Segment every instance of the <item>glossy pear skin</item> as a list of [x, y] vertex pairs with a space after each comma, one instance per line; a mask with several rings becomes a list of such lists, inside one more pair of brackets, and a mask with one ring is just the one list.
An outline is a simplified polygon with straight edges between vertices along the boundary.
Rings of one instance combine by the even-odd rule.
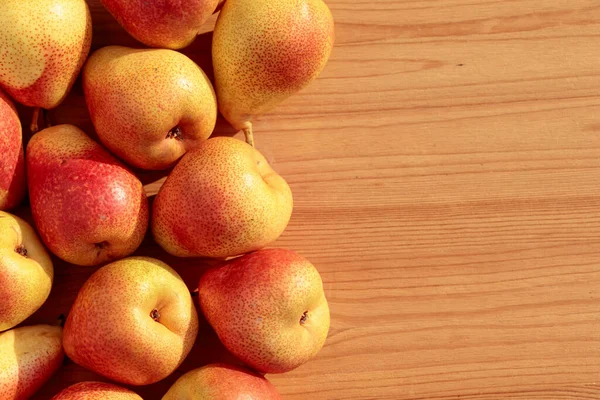
[[237, 129], [247, 129], [253, 117], [271, 110], [288, 97], [302, 89], [318, 76], [327, 62], [334, 43], [334, 26], [332, 14], [323, 0], [227, 0], [220, 12], [214, 31], [212, 52], [219, 109], [225, 118]]
[[177, 49], [184, 48], [193, 42], [205, 21], [211, 16], [217, 5], [218, 0], [154, 0], [150, 2], [146, 0], [102, 0], [103, 4], [131, 36], [150, 47]]
[[184, 55], [175, 51], [162, 49], [141, 50], [118, 46], [109, 46], [96, 51], [90, 58], [84, 69], [83, 82], [89, 112], [100, 139], [113, 153], [131, 165], [145, 169], [164, 169], [170, 167], [187, 151], [197, 146], [211, 135], [215, 126], [217, 115], [217, 104], [214, 90], [208, 78], [198, 65]]
[[11, 328], [19, 324], [40, 308], [49, 296], [53, 280], [53, 264], [47, 252], [31, 226], [20, 218], [0, 210], [0, 332]]
[[91, 15], [85, 0], [3, 0], [0, 9], [0, 48], [2, 52], [0, 59], [0, 86], [18, 102], [28, 106], [52, 109], [62, 102], [70, 90], [89, 52], [92, 35]]
[[241, 399], [248, 400], [281, 400], [281, 397], [274, 386], [261, 375], [241, 367], [223, 364], [211, 364], [188, 372], [178, 379], [161, 400], [237, 400]]
[[82, 266], [90, 266], [124, 257], [135, 251], [142, 241], [148, 225], [148, 201], [140, 180], [102, 147], [87, 136], [83, 131], [72, 125], [59, 125], [44, 130], [34, 135], [27, 146], [26, 157], [30, 199], [33, 217], [40, 236], [50, 251], [65, 261]]
[[200, 305], [207, 319], [227, 349], [255, 370], [264, 373], [283, 373], [298, 367], [316, 356], [325, 343], [330, 324], [330, 314], [320, 275], [314, 266], [306, 259], [290, 250], [280, 249], [264, 249], [226, 262], [221, 266], [210, 270], [203, 275], [199, 284]]
[[0, 153], [2, 156], [0, 158], [0, 210], [8, 210], [18, 205], [22, 200], [25, 194], [26, 185], [24, 164], [24, 156], [22, 142], [22, 130], [20, 121], [16, 110], [13, 104], [6, 94], [0, 91]]
[[162, 261], [146, 257], [133, 257], [120, 260], [102, 267], [89, 278], [80, 291], [69, 314], [65, 325], [64, 344], [65, 352], [75, 363], [118, 382], [133, 385], [147, 385], [163, 379], [172, 373], [182, 363], [194, 344], [198, 331], [198, 316], [188, 288], [177, 273]]
[[293, 208], [292, 193], [284, 179], [273, 171], [263, 156], [251, 146], [239, 140], [226, 137], [217, 137], [208, 140], [184, 156], [168, 177], [155, 199], [153, 206], [152, 231], [156, 242], [171, 254], [182, 257], [195, 257], [199, 256], [220, 258], [241, 254], [261, 248], [276, 240], [286, 228]]
[[7, 400], [24, 400], [29, 398], [49, 380], [62, 364], [64, 357], [61, 342], [63, 329], [57, 326], [41, 325], [36, 325], [13, 329], [0, 334], [0, 399]]
[[74, 384], [65, 389], [52, 398], [52, 400], [143, 400], [140, 396], [128, 389], [113, 384], [102, 382], [88, 381]]

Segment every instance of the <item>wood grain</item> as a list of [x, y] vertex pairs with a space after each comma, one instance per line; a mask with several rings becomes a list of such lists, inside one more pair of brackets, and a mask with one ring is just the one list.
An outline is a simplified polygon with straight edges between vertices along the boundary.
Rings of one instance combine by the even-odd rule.
[[[290, 373], [270, 377], [286, 399], [490, 400], [494, 399], [561, 400], [600, 399], [600, 43], [600, 3], [596, 0], [328, 0], [337, 22], [337, 45], [322, 78], [255, 124], [257, 146], [292, 186], [296, 208], [289, 228], [276, 245], [295, 249], [312, 260], [322, 273], [332, 312], [332, 330], [326, 346], [316, 360]], [[56, 263], [57, 278], [50, 301], [27, 322], [53, 322], [59, 314], [66, 314], [79, 288], [93, 270]], [[198, 344], [180, 371], [166, 381], [138, 390], [146, 399], [158, 399], [181, 372], [215, 360], [230, 359], [204, 320]], [[137, 45], [94, 0], [89, 0], [94, 19], [94, 49], [109, 44]], [[64, 105], [51, 113], [52, 121], [75, 123], [92, 132], [79, 85]], [[158, 256], [175, 266], [193, 289], [207, 261], [169, 258], [148, 240], [138, 253]], [[99, 378], [69, 362], [36, 398], [46, 399], [72, 382]], [[210, 42], [214, 17], [201, 37], [185, 52], [210, 73]], [[158, 190], [161, 175], [143, 174], [150, 195]], [[233, 129], [220, 120], [216, 134], [232, 135]], [[21, 109], [25, 121], [29, 111]]]

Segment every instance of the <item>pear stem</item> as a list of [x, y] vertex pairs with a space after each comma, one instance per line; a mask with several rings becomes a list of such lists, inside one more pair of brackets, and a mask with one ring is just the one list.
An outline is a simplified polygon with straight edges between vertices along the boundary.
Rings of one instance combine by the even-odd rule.
[[39, 122], [40, 107], [35, 107], [37, 108], [34, 108], [31, 125], [30, 124], [30, 129], [33, 135], [39, 131], [38, 120]]
[[255, 147], [254, 139], [253, 134], [252, 124], [248, 122], [247, 127], [246, 126], [243, 130], [243, 132], [245, 136], [246, 142], [253, 147]]

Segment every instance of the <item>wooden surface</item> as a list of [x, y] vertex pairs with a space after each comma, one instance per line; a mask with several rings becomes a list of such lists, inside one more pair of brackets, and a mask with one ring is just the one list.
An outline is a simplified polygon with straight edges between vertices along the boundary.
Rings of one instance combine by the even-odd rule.
[[[288, 374], [270, 377], [286, 399], [388, 399], [485, 400], [500, 399], [551, 400], [600, 399], [600, 1], [590, 0], [328, 0], [337, 24], [337, 45], [322, 78], [255, 124], [257, 146], [292, 186], [296, 205], [289, 228], [276, 244], [296, 250], [310, 259], [321, 270], [332, 313], [332, 328], [327, 344], [317, 359]], [[93, 270], [56, 263], [56, 281], [50, 301], [27, 322], [52, 322], [67, 312], [79, 288]], [[181, 372], [212, 361], [230, 359], [204, 320], [197, 346], [177, 374], [163, 382], [137, 390], [147, 399], [158, 399]], [[94, 49], [108, 44], [137, 45], [94, 0], [89, 0], [94, 19]], [[64, 105], [49, 114], [54, 123], [70, 122], [92, 132], [79, 85]], [[206, 263], [169, 258], [148, 240], [139, 253], [157, 256], [176, 266], [193, 289]], [[36, 398], [46, 399], [72, 382], [99, 378], [69, 362]], [[185, 52], [210, 73], [210, 33], [214, 17], [202, 36]], [[149, 193], [156, 193], [159, 176], [144, 175]], [[233, 134], [232, 129], [221, 120], [216, 134]]]

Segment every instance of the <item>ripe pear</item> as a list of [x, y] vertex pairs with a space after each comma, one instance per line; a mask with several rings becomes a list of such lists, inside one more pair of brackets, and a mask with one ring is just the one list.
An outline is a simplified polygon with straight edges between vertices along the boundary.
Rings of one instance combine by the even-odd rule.
[[52, 398], [52, 400], [143, 400], [140, 396], [128, 389], [113, 384], [102, 382], [89, 381], [85, 382], [81, 382], [68, 387]]
[[244, 142], [228, 137], [217, 137], [208, 140], [184, 156], [168, 177], [155, 199], [153, 206], [152, 230], [156, 242], [171, 254], [182, 257], [209, 257], [222, 258], [241, 254], [261, 248], [276, 240], [287, 226], [292, 210], [292, 193], [286, 181], [274, 171], [258, 151]]
[[91, 276], [81, 289], [69, 314], [65, 325], [64, 342], [65, 352], [75, 363], [118, 382], [133, 385], [147, 385], [163, 379], [172, 373], [180, 365], [192, 348], [198, 332], [198, 316], [188, 288], [178, 274], [166, 264], [158, 260], [144, 257], [131, 257], [114, 262], [101, 268]]
[[216, 8], [218, 0], [164, 0], [158, 1], [136, 0], [102, 0], [103, 4], [131, 36], [148, 46], [173, 49], [181, 49], [192, 43], [200, 31], [201, 27], [212, 14]]
[[16, 326], [39, 309], [49, 296], [53, 280], [53, 267], [51, 259], [31, 226], [21, 219], [13, 215], [0, 211], [0, 332]]
[[37, 325], [13, 329], [0, 334], [0, 399], [7, 400], [23, 400], [29, 398], [52, 377], [62, 364], [64, 357], [61, 343], [62, 333], [62, 328], [57, 326]]
[[0, 158], [0, 210], [7, 210], [13, 208], [21, 202], [24, 196], [26, 187], [24, 165], [24, 160], [22, 140], [22, 130], [20, 121], [16, 110], [13, 104], [7, 96], [0, 91], [0, 154], [3, 154]]
[[26, 157], [31, 209], [39, 234], [49, 250], [67, 262], [84, 266], [91, 266], [130, 255], [141, 243], [148, 226], [148, 201], [139, 179], [96, 142], [89, 138], [83, 131], [72, 125], [58, 125], [35, 134], [27, 146]]
[[210, 136], [215, 126], [217, 115], [216, 97], [211, 83], [201, 68], [186, 56], [173, 50], [157, 49], [143, 50], [117, 46], [109, 46], [96, 51], [90, 58], [83, 71], [83, 83], [89, 112], [100, 139], [113, 153], [130, 164], [139, 168], [156, 170], [170, 167], [188, 150], [197, 146]]
[[281, 397], [273, 385], [261, 375], [241, 367], [223, 364], [211, 364], [188, 372], [178, 379], [161, 400], [237, 400], [241, 399], [248, 400], [281, 400]]
[[220, 13], [214, 30], [212, 53], [219, 109], [234, 128], [245, 131], [247, 141], [252, 145], [252, 117], [271, 110], [288, 97], [306, 86], [319, 75], [329, 58], [334, 42], [334, 24], [331, 12], [322, 0], [226, 0]]
[[255, 370], [264, 373], [283, 373], [298, 367], [316, 356], [324, 344], [330, 325], [330, 314], [320, 275], [314, 266], [307, 260], [294, 252], [283, 249], [265, 249], [228, 261], [204, 274], [199, 283], [200, 304], [205, 316], [227, 349]]
[[0, 85], [17, 101], [27, 106], [51, 109], [59, 105], [69, 92], [89, 52], [92, 35], [91, 15], [85, 0], [3, 0], [0, 9], [0, 48], [2, 52], [0, 59]]

